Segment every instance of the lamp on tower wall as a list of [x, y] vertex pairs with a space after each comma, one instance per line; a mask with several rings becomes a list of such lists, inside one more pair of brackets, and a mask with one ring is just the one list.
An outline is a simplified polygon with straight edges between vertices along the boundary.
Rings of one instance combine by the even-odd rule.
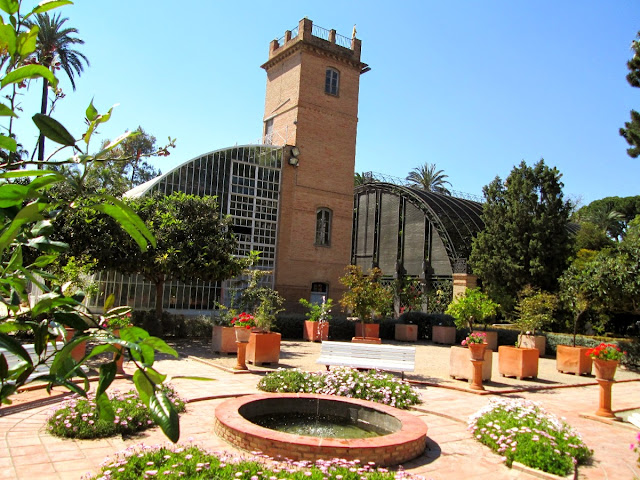
[[297, 167], [299, 163], [299, 161], [300, 149], [296, 146], [290, 146], [289, 151], [289, 153], [288, 164], [292, 166]]

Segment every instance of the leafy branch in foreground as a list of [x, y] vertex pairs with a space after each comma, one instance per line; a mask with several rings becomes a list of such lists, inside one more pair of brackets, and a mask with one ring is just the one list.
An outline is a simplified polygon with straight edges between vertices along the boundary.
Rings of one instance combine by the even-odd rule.
[[[9, 120], [8, 135], [0, 135], [0, 289], [0, 346], [6, 353], [0, 353], [0, 404], [11, 403], [10, 397], [25, 384], [36, 381], [46, 382], [49, 390], [56, 385], [61, 385], [83, 397], [87, 397], [88, 379], [81, 367], [88, 359], [105, 352], [120, 352], [119, 345], [128, 351], [136, 367], [134, 382], [141, 399], [169, 439], [175, 442], [179, 437], [178, 417], [174, 407], [160, 387], [165, 377], [153, 368], [155, 351], [178, 356], [164, 341], [136, 327], [122, 329], [119, 337], [92, 322], [93, 317], [82, 304], [84, 295], [81, 291], [70, 296], [59, 277], [47, 270], [69, 245], [52, 239], [53, 222], [62, 212], [73, 209], [84, 209], [109, 215], [134, 239], [141, 251], [157, 244], [155, 238], [134, 211], [119, 199], [102, 193], [88, 193], [84, 187], [84, 181], [89, 172], [123, 141], [134, 134], [129, 132], [105, 146], [97, 154], [89, 154], [90, 143], [97, 128], [111, 118], [112, 109], [101, 115], [91, 102], [85, 113], [87, 129], [80, 136], [74, 136], [61, 124], [47, 115], [37, 114], [32, 118], [41, 133], [60, 146], [52, 156], [71, 148], [71, 158], [49, 162], [13, 161], [19, 145], [11, 130], [13, 119], [19, 117], [15, 111], [15, 86], [29, 79], [45, 79], [54, 89], [58, 81], [51, 69], [26, 61], [35, 51], [38, 26], [28, 22], [29, 17], [73, 2], [60, 0], [41, 3], [24, 16], [20, 12], [21, 3], [16, 1], [0, 2], [0, 69], [0, 90], [13, 89], [13, 93], [1, 97], [2, 101], [8, 100], [9, 105], [0, 102], [0, 116]], [[100, 418], [108, 421], [115, 417], [106, 393], [116, 375], [115, 359], [101, 366], [96, 398]], [[88, 340], [97, 344], [88, 355], [77, 362], [69, 355], [74, 347]], [[60, 349], [55, 340], [65, 327], [77, 329], [76, 335]], [[33, 356], [16, 338], [15, 332], [29, 331], [33, 338]], [[63, 200], [52, 198], [51, 188], [61, 185], [73, 192]], [[55, 165], [78, 166], [77, 174], [67, 176], [48, 167]], [[28, 292], [29, 282], [44, 293], [31, 306]], [[44, 364], [50, 365], [48, 374], [38, 375], [35, 369]], [[31, 164], [45, 166], [44, 170], [17, 170]]]

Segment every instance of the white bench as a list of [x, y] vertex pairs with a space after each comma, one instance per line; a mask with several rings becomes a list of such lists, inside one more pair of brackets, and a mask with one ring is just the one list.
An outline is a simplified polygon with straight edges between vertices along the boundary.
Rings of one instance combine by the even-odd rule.
[[321, 353], [316, 363], [325, 365], [328, 371], [330, 365], [339, 366], [347, 366], [355, 368], [378, 369], [386, 371], [402, 372], [402, 379], [405, 371], [415, 372], [415, 347], [373, 344], [341, 342], [323, 341], [321, 345]]
[[[36, 377], [44, 374], [48, 374], [53, 358], [49, 358], [46, 363], [37, 366], [33, 373], [28, 378], [27, 383], [31, 382]], [[0, 353], [4, 355], [7, 361], [9, 369], [24, 361], [23, 359], [1, 347], [0, 349]], [[30, 356], [34, 364], [38, 362], [38, 356], [35, 351], [34, 344], [23, 344], [22, 346]], [[64, 346], [64, 342], [57, 342], [55, 349], [62, 349]], [[48, 345], [49, 352], [51, 352], [51, 345]]]

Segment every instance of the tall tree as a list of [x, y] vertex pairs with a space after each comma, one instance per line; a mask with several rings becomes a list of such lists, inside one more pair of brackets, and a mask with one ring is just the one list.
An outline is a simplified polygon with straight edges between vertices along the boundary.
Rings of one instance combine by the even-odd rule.
[[571, 206], [570, 202], [563, 199], [561, 175], [557, 169], [546, 166], [543, 159], [532, 167], [523, 162], [512, 170], [505, 182], [498, 177], [483, 189], [485, 200], [482, 217], [485, 227], [473, 241], [470, 262], [474, 271], [481, 279], [490, 296], [509, 311], [519, 291], [527, 285], [547, 291], [555, 291], [558, 278], [566, 267], [572, 247], [567, 227]]
[[[73, 48], [76, 45], [84, 44], [83, 40], [74, 36], [79, 32], [74, 28], [68, 28], [64, 26], [69, 18], [61, 18], [61, 14], [55, 14], [51, 18], [47, 12], [40, 14], [36, 14], [34, 22], [39, 28], [34, 55], [37, 63], [53, 71], [62, 69], [67, 75], [74, 91], [76, 88], [74, 74], [80, 76], [84, 69], [83, 62], [89, 67], [89, 61], [85, 55]], [[41, 114], [47, 114], [49, 81], [44, 77], [41, 102]], [[44, 161], [44, 137], [41, 133], [38, 142], [38, 161]]]
[[[637, 158], [640, 154], [640, 113], [632, 109], [630, 113], [631, 119], [629, 122], [625, 122], [625, 128], [620, 128], [619, 133], [627, 142], [631, 146], [627, 150], [628, 155], [633, 158]], [[636, 39], [631, 42], [631, 49], [633, 52], [633, 56], [627, 63], [627, 67], [629, 71], [626, 77], [629, 84], [633, 87], [640, 87], [640, 32], [637, 33]]]
[[415, 168], [407, 175], [406, 180], [414, 187], [427, 191], [441, 193], [449, 195], [450, 192], [445, 185], [451, 186], [451, 183], [446, 179], [449, 175], [444, 174], [443, 170], [436, 170], [436, 164], [425, 163], [424, 165]]
[[640, 196], [632, 196], [628, 197], [607, 197], [596, 200], [578, 210], [574, 215], [574, 219], [580, 223], [587, 221], [597, 225], [612, 239], [620, 241], [625, 236], [629, 222], [633, 220], [640, 212]]
[[60, 219], [59, 231], [62, 239], [70, 244], [68, 255], [95, 260], [96, 270], [110, 269], [125, 274], [139, 274], [156, 286], [156, 317], [161, 318], [163, 307], [164, 286], [166, 282], [174, 280], [190, 283], [195, 280], [210, 281], [224, 280], [238, 275], [245, 265], [244, 261], [235, 257], [236, 241], [230, 229], [228, 218], [221, 218], [215, 197], [208, 196], [202, 197], [177, 192], [167, 196], [158, 194], [127, 200], [128, 204], [147, 225], [155, 237], [157, 245], [142, 253], [136, 245], [110, 217], [103, 215], [88, 222], [86, 216], [71, 215]]

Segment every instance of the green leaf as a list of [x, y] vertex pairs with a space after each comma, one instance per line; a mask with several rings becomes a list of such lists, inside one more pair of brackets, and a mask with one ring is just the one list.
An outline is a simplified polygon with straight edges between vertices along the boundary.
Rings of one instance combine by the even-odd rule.
[[6, 379], [8, 374], [8, 363], [6, 359], [5, 355], [0, 353], [0, 379]]
[[[100, 419], [110, 423], [114, 421], [115, 415], [111, 402], [105, 392], [100, 395], [96, 395], [95, 401], [97, 406], [98, 416]], [[110, 362], [104, 365], [113, 365], [114, 371], [116, 367], [114, 362]]]
[[17, 144], [14, 138], [8, 137], [4, 135], [0, 135], [0, 148], [5, 149], [12, 152], [15, 152], [17, 148]]
[[56, 311], [58, 312], [54, 312], [54, 317], [55, 321], [61, 324], [75, 329], [81, 331], [87, 330], [87, 325], [83, 318], [77, 313], [62, 312]]
[[172, 348], [163, 340], [159, 338], [155, 337], [148, 337], [143, 340], [142, 345], [148, 345], [150, 346], [159, 352], [171, 355], [178, 359], [178, 355], [179, 356], [176, 350]]
[[21, 58], [25, 58], [36, 50], [36, 43], [39, 30], [39, 27], [34, 25], [28, 32], [22, 32], [18, 35], [17, 42], [17, 53]]
[[0, 9], [1, 9], [5, 12], [10, 15], [12, 15], [18, 12], [19, 10], [20, 4], [18, 0], [0, 0]]
[[113, 305], [115, 300], [115, 296], [114, 294], [110, 294], [106, 299], [104, 303], [104, 307], [105, 311], [107, 311], [111, 309]]
[[63, 252], [69, 249], [69, 245], [63, 242], [54, 241], [47, 237], [43, 236], [38, 236], [40, 237], [33, 238], [28, 241], [27, 246], [44, 252]]
[[34, 349], [36, 354], [40, 357], [43, 352], [45, 351], [49, 336], [47, 321], [45, 320], [41, 324], [34, 328], [35, 337], [34, 342]]
[[50, 175], [37, 177], [28, 184], [29, 189], [33, 191], [39, 190], [49, 186], [55, 183], [61, 182], [65, 180], [65, 176], [59, 173], [54, 173], [56, 174]]
[[133, 376], [133, 380], [141, 400], [145, 405], [150, 406], [150, 400], [153, 395], [155, 390], [154, 386], [141, 370], [137, 369]]
[[149, 367], [145, 369], [145, 372], [150, 379], [156, 384], [159, 385], [163, 383], [167, 377], [167, 375], [159, 373], [154, 369]]
[[91, 122], [93, 122], [96, 118], [98, 116], [98, 112], [96, 108], [94, 107], [93, 103], [93, 99], [92, 99], [89, 106], [86, 110], [85, 115], [86, 113], [86, 118]]
[[173, 376], [172, 375], [171, 380], [178, 379], [183, 379], [199, 381], [217, 381], [217, 379], [213, 378], [194, 376], [182, 376], [178, 375], [180, 376]]
[[86, 391], [80, 387], [75, 383], [62, 377], [51, 374], [45, 374], [33, 378], [33, 382], [38, 381], [47, 382], [53, 385], [60, 385], [77, 394], [85, 398], [87, 397]]
[[13, 110], [7, 106], [3, 104], [0, 104], [0, 116], [8, 116], [17, 117], [17, 116]]
[[58, 176], [59, 178], [64, 179], [65, 177], [58, 172], [51, 170], [16, 170], [14, 171], [0, 172], [0, 178], [14, 178], [35, 177], [54, 174]]
[[11, 56], [15, 55], [16, 47], [16, 36], [14, 28], [10, 25], [6, 24], [2, 24], [0, 27], [0, 49], [7, 52]]
[[28, 186], [15, 184], [5, 184], [0, 186], [0, 208], [7, 208], [16, 205], [21, 205], [26, 200], [30, 198], [31, 191]]
[[156, 424], [160, 426], [165, 435], [174, 443], [178, 441], [180, 436], [178, 415], [173, 404], [169, 401], [164, 393], [160, 391], [156, 391], [149, 401], [149, 411]]
[[33, 116], [32, 119], [42, 134], [51, 140], [59, 144], [69, 146], [75, 146], [76, 141], [63, 125], [51, 117], [38, 113]]
[[148, 243], [147, 239], [153, 239], [153, 244], [155, 247], [155, 239], [141, 220], [129, 207], [123, 208], [119, 205], [104, 204], [93, 205], [94, 209], [110, 216], [116, 220], [120, 225], [136, 242], [144, 253], [147, 249]]
[[0, 83], [0, 88], [3, 88], [8, 85], [14, 83], [19, 83], [24, 80], [36, 78], [45, 78], [53, 88], [57, 88], [58, 81], [51, 71], [42, 65], [33, 65], [24, 66], [12, 71], [5, 76]]
[[45, 1], [36, 7], [27, 15], [43, 13], [51, 10], [65, 5], [70, 5], [74, 3], [69, 0], [52, 0], [50, 1]]
[[10, 405], [12, 403], [9, 397], [13, 395], [17, 390], [17, 386], [14, 384], [4, 384], [0, 389], [0, 400], [2, 404]]
[[44, 203], [36, 202], [32, 202], [20, 210], [11, 223], [2, 233], [0, 236], [0, 252], [3, 252], [15, 238], [24, 224], [37, 221], [42, 219], [41, 212], [48, 206]]
[[120, 329], [120, 338], [129, 342], [135, 342], [140, 339], [145, 339], [149, 337], [149, 335], [147, 331], [141, 328], [137, 327], [128, 327]]
[[3, 333], [0, 333], [0, 347], [6, 349], [10, 353], [14, 354], [25, 362], [30, 366], [33, 366], [33, 362], [31, 357], [27, 351], [23, 348], [21, 344], [12, 338]]
[[98, 386], [96, 390], [96, 397], [98, 397], [105, 393], [115, 378], [116, 377], [117, 369], [115, 362], [108, 362], [100, 366], [100, 370], [99, 381]]

